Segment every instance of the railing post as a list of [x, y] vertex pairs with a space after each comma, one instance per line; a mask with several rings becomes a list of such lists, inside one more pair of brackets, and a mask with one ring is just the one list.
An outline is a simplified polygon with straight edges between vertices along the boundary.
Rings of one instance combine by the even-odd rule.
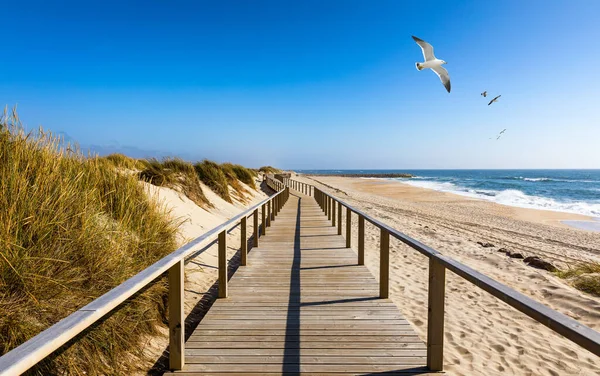
[[364, 246], [365, 232], [365, 217], [359, 214], [358, 229], [358, 265], [364, 265], [365, 261], [365, 250]]
[[271, 201], [270, 199], [267, 203], [267, 214], [266, 223], [266, 227], [270, 227], [271, 223]]
[[259, 244], [259, 233], [258, 229], [259, 225], [258, 216], [258, 209], [254, 209], [253, 220], [253, 246], [258, 248]]
[[348, 207], [346, 211], [346, 246], [347, 248], [351, 248], [351, 234], [352, 224], [351, 209]]
[[225, 298], [228, 296], [227, 285], [228, 281], [227, 280], [228, 275], [227, 264], [227, 255], [226, 238], [227, 232], [225, 230], [218, 234], [218, 272], [219, 276], [218, 291], [218, 298]]
[[389, 298], [389, 239], [390, 235], [388, 231], [382, 228], [381, 227], [380, 240], [380, 298]]
[[328, 220], [331, 220], [331, 211], [332, 201], [331, 197], [327, 196], [326, 195], [327, 207], [327, 212]]
[[339, 201], [338, 203], [338, 235], [341, 235], [342, 233], [342, 205]]
[[185, 335], [184, 330], [185, 326], [184, 305], [184, 260], [182, 259], [171, 267], [168, 272], [168, 295], [169, 321], [169, 368], [172, 370], [182, 370], [185, 364]]
[[444, 311], [445, 289], [445, 267], [435, 259], [430, 256], [429, 263], [429, 280], [428, 303], [428, 323], [427, 346], [427, 365], [430, 370], [435, 371], [443, 371], [443, 351], [444, 329]]
[[260, 207], [262, 208], [261, 213], [261, 225], [262, 223], [261, 230], [261, 235], [266, 235], [266, 229], [265, 208], [265, 204], [264, 204]]
[[241, 266], [246, 266], [247, 264], [247, 217], [244, 216], [241, 220]]
[[332, 210], [331, 214], [332, 226], [335, 227], [336, 225], [336, 203], [332, 198]]

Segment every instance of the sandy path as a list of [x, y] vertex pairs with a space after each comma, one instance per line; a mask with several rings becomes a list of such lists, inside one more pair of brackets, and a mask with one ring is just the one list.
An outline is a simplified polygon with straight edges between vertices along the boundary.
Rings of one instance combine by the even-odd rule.
[[[564, 219], [579, 219], [584, 216], [509, 207], [449, 194], [407, 186], [396, 182], [384, 183], [362, 179], [319, 177], [318, 180], [344, 192], [339, 192], [317, 183], [320, 188], [334, 194], [357, 208], [479, 271], [595, 329], [600, 331], [600, 299], [580, 292], [548, 272], [531, 268], [518, 259], [512, 259], [495, 250], [503, 246], [526, 255], [537, 255], [557, 263], [572, 263], [576, 260], [600, 260], [600, 234], [569, 228], [558, 221]], [[600, 359], [452, 273], [448, 273], [446, 289], [446, 330], [445, 365], [449, 374], [462, 375], [600, 375]], [[428, 261], [425, 257], [395, 240], [391, 240], [391, 297], [422, 338], [426, 339]], [[365, 244], [367, 266], [378, 277], [379, 261], [378, 248], [379, 230], [367, 224]], [[491, 242], [496, 247], [482, 248], [476, 241]], [[357, 244], [357, 227], [353, 226], [353, 245]], [[314, 180], [302, 177], [297, 180], [315, 184]]]

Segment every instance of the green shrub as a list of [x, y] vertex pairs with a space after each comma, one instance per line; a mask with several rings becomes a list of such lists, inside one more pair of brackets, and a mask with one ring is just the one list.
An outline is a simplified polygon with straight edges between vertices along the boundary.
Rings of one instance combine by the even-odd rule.
[[[56, 139], [50, 134], [33, 135], [24, 133], [16, 115], [4, 115], [0, 123], [0, 356], [116, 286], [174, 250], [176, 246], [176, 225], [155, 201], [150, 200], [135, 176], [115, 172], [113, 162], [103, 158], [86, 158], [81, 154], [60, 150]], [[142, 340], [155, 333], [164, 319], [166, 290], [164, 280], [159, 280], [153, 286], [121, 306], [108, 318], [88, 332], [59, 354], [48, 358], [30, 372], [38, 375], [71, 374], [106, 375], [129, 374], [139, 368], [145, 368]]]

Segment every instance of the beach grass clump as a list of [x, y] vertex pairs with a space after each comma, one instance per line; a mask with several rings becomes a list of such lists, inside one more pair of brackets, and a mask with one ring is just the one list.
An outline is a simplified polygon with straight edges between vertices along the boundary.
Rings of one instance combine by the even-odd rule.
[[101, 158], [103, 158], [112, 163], [114, 166], [131, 170], [142, 170], [146, 168], [146, 164], [141, 160], [132, 158], [120, 153], [114, 153]]
[[161, 161], [154, 158], [146, 160], [146, 166], [139, 174], [140, 179], [157, 186], [167, 187], [181, 190], [187, 197], [199, 206], [204, 207], [211, 205], [203, 192], [197, 174], [193, 165], [179, 158], [165, 158]]
[[222, 164], [223, 168], [233, 171], [236, 178], [250, 187], [256, 190], [255, 181], [256, 173], [250, 169], [245, 167], [238, 164], [225, 163]]
[[194, 166], [196, 172], [200, 180], [224, 200], [230, 203], [232, 202], [229, 192], [228, 179], [220, 165], [215, 162], [206, 159], [201, 162], [197, 162]]
[[246, 194], [250, 192], [243, 187], [235, 172], [232, 164], [228, 163], [220, 164], [220, 166], [227, 180], [228, 185], [232, 187], [237, 197], [242, 201], [246, 201]]
[[261, 166], [258, 171], [261, 173], [269, 174], [273, 174], [280, 173], [281, 171], [281, 170], [271, 166]]
[[[5, 114], [0, 121], [0, 354], [4, 354], [103, 294], [176, 249], [177, 225], [156, 201], [150, 199], [135, 175], [117, 173], [112, 161], [96, 157], [87, 158], [79, 153], [69, 152], [59, 147], [57, 138], [40, 130], [39, 134], [25, 133], [15, 113]], [[51, 356], [31, 370], [29, 374], [44, 375], [72, 374], [103, 375], [130, 374], [147, 364], [143, 359], [144, 340], [156, 333], [165, 320], [166, 282], [161, 278], [149, 288], [114, 311], [112, 315], [84, 334], [62, 351]]]
[[600, 297], [600, 263], [582, 263], [564, 270], [556, 271], [556, 275], [561, 278], [568, 279], [573, 286], [579, 290]]

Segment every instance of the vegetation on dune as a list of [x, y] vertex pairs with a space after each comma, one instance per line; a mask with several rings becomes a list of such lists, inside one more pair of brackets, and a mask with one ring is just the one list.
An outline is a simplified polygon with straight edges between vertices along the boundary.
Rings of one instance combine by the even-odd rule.
[[101, 158], [113, 163], [114, 166], [124, 168], [131, 170], [142, 170], [146, 168], [147, 164], [145, 160], [140, 160], [129, 157], [123, 154], [118, 153], [114, 153], [109, 155]]
[[587, 293], [600, 297], [600, 263], [587, 263], [585, 264], [580, 264], [576, 266], [568, 268], [567, 270], [562, 270], [555, 273], [561, 278], [568, 279], [573, 286], [578, 289]]
[[261, 173], [270, 174], [280, 173], [281, 171], [281, 170], [271, 166], [261, 166], [258, 171]]
[[225, 163], [221, 165], [224, 169], [233, 171], [233, 172], [238, 180], [244, 183], [250, 187], [256, 190], [255, 182], [254, 178], [256, 177], [256, 173], [252, 170], [237, 164]]
[[215, 162], [207, 160], [203, 160], [202, 162], [199, 162], [194, 165], [195, 170], [200, 180], [227, 202], [232, 202], [229, 192], [228, 183], [228, 179], [220, 165]]
[[[176, 225], [155, 201], [150, 200], [134, 175], [114, 173], [114, 159], [86, 158], [78, 153], [62, 149], [52, 134], [25, 134], [15, 114], [5, 115], [0, 123], [0, 356], [101, 295], [174, 250], [176, 246]], [[141, 341], [148, 335], [154, 334], [165, 319], [166, 284], [160, 280], [149, 289], [123, 305], [107, 319], [74, 342], [62, 352], [49, 358], [34, 368], [30, 373], [42, 375], [65, 374], [111, 375], [131, 373], [135, 368], [144, 366]]]
[[227, 179], [228, 185], [232, 187], [240, 200], [245, 201], [246, 197], [245, 195], [249, 193], [247, 189], [245, 189], [238, 178], [233, 165], [229, 163], [225, 163], [220, 166]]
[[143, 180], [157, 186], [162, 186], [181, 189], [184, 194], [191, 200], [201, 207], [210, 206], [210, 204], [203, 192], [198, 180], [198, 176], [194, 167], [191, 163], [182, 160], [178, 158], [165, 158], [162, 162], [156, 159], [150, 159], [146, 160], [146, 167], [139, 173], [139, 177]]

